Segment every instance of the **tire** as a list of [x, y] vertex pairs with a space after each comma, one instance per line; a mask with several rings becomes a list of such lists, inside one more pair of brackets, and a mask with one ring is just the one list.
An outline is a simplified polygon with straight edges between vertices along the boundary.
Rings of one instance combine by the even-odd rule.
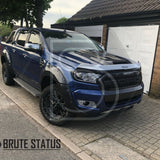
[[129, 110], [135, 107], [133, 106], [135, 105], [132, 105], [128, 107], [125, 109]]
[[134, 109], [134, 105], [130, 105], [132, 106], [129, 106], [125, 108], [124, 107], [124, 111], [128, 111], [132, 109], [133, 107]]
[[56, 84], [54, 84], [49, 86], [44, 89], [41, 95], [40, 102], [40, 109], [42, 114], [46, 120], [52, 124], [57, 125], [63, 125], [67, 120], [68, 115], [69, 115], [65, 108], [66, 108], [65, 102], [63, 100], [61, 93], [56, 88]]
[[13, 75], [10, 68], [9, 67], [7, 63], [3, 63], [2, 66], [2, 74], [3, 80], [5, 84], [10, 86], [13, 85], [14, 85]]

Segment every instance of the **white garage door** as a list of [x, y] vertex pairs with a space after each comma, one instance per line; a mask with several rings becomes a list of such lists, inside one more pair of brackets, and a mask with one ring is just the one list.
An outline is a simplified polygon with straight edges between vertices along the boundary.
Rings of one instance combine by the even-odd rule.
[[90, 37], [102, 37], [103, 31], [103, 25], [98, 25], [96, 26], [89, 26], [75, 27], [75, 31], [85, 34]]
[[149, 92], [153, 65], [155, 53], [156, 46], [159, 27], [158, 25], [154, 25], [150, 26], [144, 26], [124, 27], [110, 27], [109, 30], [108, 44], [107, 48], [107, 52], [110, 53], [122, 56], [128, 58], [129, 58], [137, 62], [138, 61], [141, 63], [142, 67], [143, 81], [145, 86], [144, 90], [145, 94]]

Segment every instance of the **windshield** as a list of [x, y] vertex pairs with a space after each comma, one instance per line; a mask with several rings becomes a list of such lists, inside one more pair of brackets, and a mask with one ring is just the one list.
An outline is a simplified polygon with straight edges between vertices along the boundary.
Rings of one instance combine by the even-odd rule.
[[95, 42], [90, 39], [86, 36], [82, 34], [74, 32], [70, 32], [54, 31], [43, 31], [43, 36], [45, 37], [48, 47], [51, 52], [71, 51], [78, 50], [92, 50], [100, 52], [104, 52], [104, 50]]

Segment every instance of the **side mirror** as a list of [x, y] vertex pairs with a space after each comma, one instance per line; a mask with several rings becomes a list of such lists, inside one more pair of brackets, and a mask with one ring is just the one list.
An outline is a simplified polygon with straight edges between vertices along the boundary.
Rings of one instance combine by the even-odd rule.
[[40, 52], [41, 50], [41, 46], [38, 44], [26, 43], [24, 47], [25, 50], [36, 52]]

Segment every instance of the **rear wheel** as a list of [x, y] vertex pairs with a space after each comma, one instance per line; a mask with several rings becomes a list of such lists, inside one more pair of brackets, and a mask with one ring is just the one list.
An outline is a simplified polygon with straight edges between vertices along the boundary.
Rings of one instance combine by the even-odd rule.
[[13, 75], [8, 64], [7, 63], [3, 63], [2, 66], [2, 74], [3, 80], [6, 85], [13, 85], [14, 84]]
[[61, 94], [57, 89], [56, 87], [56, 83], [55, 85], [51, 85], [45, 88], [42, 93], [40, 100], [40, 108], [42, 113], [46, 120], [53, 124], [58, 125], [63, 125], [66, 121], [68, 116], [68, 112], [66, 110], [66, 106]]

